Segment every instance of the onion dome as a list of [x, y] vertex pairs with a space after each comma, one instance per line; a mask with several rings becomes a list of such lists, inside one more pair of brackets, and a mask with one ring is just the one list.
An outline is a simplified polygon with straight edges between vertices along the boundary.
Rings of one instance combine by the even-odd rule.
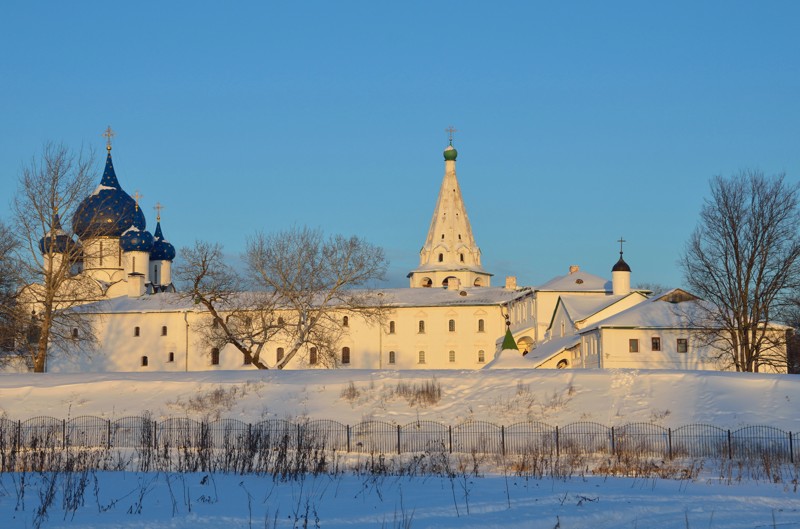
[[150, 260], [153, 261], [159, 260], [164, 261], [171, 261], [175, 258], [176, 254], [174, 246], [164, 239], [159, 221], [158, 220], [154, 236], [154, 242], [153, 247], [150, 253]]
[[145, 252], [149, 252], [153, 249], [154, 241], [154, 236], [145, 230], [140, 230], [137, 226], [132, 226], [122, 234], [120, 238], [120, 246], [124, 252], [138, 251]]
[[456, 149], [450, 144], [445, 150], [443, 154], [444, 154], [444, 159], [447, 161], [455, 161], [458, 153]]
[[40, 251], [43, 255], [53, 253], [66, 253], [74, 243], [71, 237], [64, 232], [61, 225], [59, 215], [55, 214], [54, 224], [50, 231], [39, 241], [39, 247]]
[[625, 262], [622, 256], [622, 252], [620, 252], [620, 257], [616, 264], [612, 267], [612, 272], [631, 272], [629, 265]]
[[73, 219], [73, 228], [80, 238], [103, 236], [118, 237], [132, 225], [143, 231], [147, 225], [143, 214], [136, 201], [121, 188], [114, 170], [109, 145], [105, 169], [101, 182], [90, 196], [83, 200], [77, 209]]

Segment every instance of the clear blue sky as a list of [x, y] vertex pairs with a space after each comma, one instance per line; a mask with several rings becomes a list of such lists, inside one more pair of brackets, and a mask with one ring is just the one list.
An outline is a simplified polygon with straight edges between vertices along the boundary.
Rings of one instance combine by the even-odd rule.
[[541, 284], [574, 264], [606, 278], [618, 256], [617, 238], [624, 236], [634, 284], [647, 281], [678, 287], [683, 282], [676, 261], [694, 225], [711, 176], [751, 167], [800, 179], [800, 2], [436, 2], [13, 2], [3, 4], [0, 25], [0, 205], [7, 212], [20, 168], [48, 139], [97, 149], [98, 182], [104, 155], [102, 132], [109, 124], [117, 132], [113, 155], [120, 182], [130, 194], [139, 189], [151, 231], [155, 224], [154, 202], [165, 204], [162, 222], [166, 237], [178, 248], [199, 238], [222, 243], [232, 255], [241, 251], [248, 234], [306, 224], [333, 233], [356, 234], [384, 247], [391, 261], [391, 285], [406, 285], [405, 273], [417, 265], [443, 173], [442, 149], [447, 145], [446, 126], [455, 125], [459, 180], [484, 264], [501, 285], [505, 275], [517, 275], [521, 284]]

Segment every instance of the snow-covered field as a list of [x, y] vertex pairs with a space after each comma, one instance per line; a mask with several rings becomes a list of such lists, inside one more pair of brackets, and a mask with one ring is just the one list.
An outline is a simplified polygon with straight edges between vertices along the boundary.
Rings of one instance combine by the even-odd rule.
[[[455, 477], [406, 477], [345, 473], [282, 481], [266, 477], [213, 474], [102, 472], [87, 474], [82, 502], [71, 507], [68, 500], [80, 484], [80, 474], [0, 474], [0, 527], [119, 527], [187, 528], [192, 527], [476, 527], [535, 528], [620, 527], [708, 528], [800, 527], [799, 467], [788, 465], [779, 471], [779, 479], [739, 479], [736, 467], [725, 470], [710, 462], [691, 479], [609, 478], [582, 471], [569, 478], [526, 479], [489, 467], [479, 478], [456, 472]], [[333, 371], [241, 372], [63, 375], [0, 375], [0, 412], [10, 420], [46, 415], [67, 419], [87, 414], [112, 419], [149, 412], [158, 420], [169, 416], [204, 418], [230, 417], [253, 422], [266, 418], [333, 419], [350, 425], [370, 418], [400, 424], [427, 419], [453, 425], [472, 419], [508, 425], [528, 419], [561, 426], [578, 421], [592, 421], [611, 426], [643, 421], [671, 428], [692, 423], [705, 423], [727, 429], [758, 423], [796, 432], [800, 431], [800, 377], [752, 374], [677, 372], [524, 371], [520, 370], [379, 372], [344, 370]], [[397, 391], [398, 383], [418, 384], [436, 379], [442, 394], [437, 404], [416, 404]], [[41, 517], [50, 482], [54, 482], [54, 502]]]

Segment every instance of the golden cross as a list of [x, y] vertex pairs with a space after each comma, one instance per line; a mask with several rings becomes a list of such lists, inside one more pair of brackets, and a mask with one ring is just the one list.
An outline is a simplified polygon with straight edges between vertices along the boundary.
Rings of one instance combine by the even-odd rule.
[[160, 217], [161, 210], [165, 209], [165, 206], [162, 205], [158, 202], [157, 202], [153, 209], [155, 209], [157, 212], [157, 222], [160, 222], [161, 216]]
[[457, 132], [457, 128], [456, 130], [451, 124], [446, 130], [445, 128], [445, 132], [448, 132], [449, 136], [449, 141], [450, 145], [452, 145], [454, 133]]
[[621, 237], [617, 242], [621, 243], [620, 244], [620, 254], [624, 253], [623, 252], [623, 243], [628, 241], [625, 240]]
[[110, 126], [107, 127], [107, 128], [102, 135], [102, 136], [106, 138], [107, 144], [107, 150], [110, 151], [111, 149], [111, 139], [116, 135], [114, 131], [112, 130]]
[[139, 199], [143, 198], [144, 196], [145, 195], [141, 195], [138, 190], [136, 190], [133, 196], [136, 202], [136, 210], [138, 210], [139, 206]]

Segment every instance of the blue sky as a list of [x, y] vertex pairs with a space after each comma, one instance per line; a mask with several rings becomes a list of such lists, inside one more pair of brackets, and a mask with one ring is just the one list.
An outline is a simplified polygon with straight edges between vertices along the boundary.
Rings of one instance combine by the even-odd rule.
[[455, 125], [459, 180], [485, 267], [501, 285], [505, 275], [517, 275], [521, 284], [541, 284], [576, 263], [589, 272], [609, 277], [623, 235], [633, 283], [683, 284], [677, 260], [695, 224], [711, 176], [752, 168], [800, 179], [800, 48], [797, 37], [799, 2], [249, 2], [16, 2], [5, 3], [0, 12], [0, 206], [7, 213], [21, 166], [48, 140], [95, 147], [99, 182], [104, 154], [102, 132], [109, 124], [116, 132], [113, 162], [127, 192], [140, 191], [150, 230], [155, 227], [154, 203], [165, 204], [162, 223], [166, 237], [179, 248], [198, 238], [222, 243], [231, 255], [242, 251], [247, 235], [305, 224], [331, 233], [356, 234], [384, 247], [391, 261], [390, 285], [406, 285], [405, 273], [417, 266], [443, 173], [442, 151], [447, 144], [446, 126]]

